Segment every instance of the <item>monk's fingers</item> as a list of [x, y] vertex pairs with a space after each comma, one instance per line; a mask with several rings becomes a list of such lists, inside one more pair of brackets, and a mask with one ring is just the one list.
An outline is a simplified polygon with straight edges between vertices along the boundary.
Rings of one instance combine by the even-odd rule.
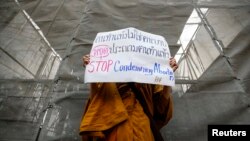
[[176, 64], [176, 62], [175, 58], [171, 57], [170, 60], [169, 64], [170, 62], [170, 65]]
[[85, 66], [89, 64], [90, 60], [88, 59], [84, 61], [83, 64]]
[[89, 64], [90, 60], [90, 58], [89, 54], [85, 55], [84, 55], [82, 59], [83, 63], [83, 66], [87, 66], [85, 65]]
[[83, 58], [83, 61], [89, 61], [91, 59], [89, 58]]
[[174, 64], [174, 62], [170, 61], [170, 66], [173, 66]]
[[174, 72], [178, 67], [178, 65], [172, 65], [171, 67], [173, 70]]
[[176, 63], [176, 60], [174, 58], [170, 58], [170, 63]]
[[174, 63], [171, 59], [169, 62], [169, 65], [173, 65]]
[[172, 68], [174, 72], [178, 69], [178, 65], [174, 66]]
[[174, 61], [171, 61], [170, 64], [171, 68], [172, 67], [176, 65], [178, 64]]
[[91, 57], [89, 55], [85, 55], [84, 54], [83, 59], [89, 59]]
[[171, 57], [169, 62], [170, 66], [173, 70], [174, 71], [178, 68], [178, 64], [176, 62], [175, 58]]
[[83, 58], [89, 58], [91, 56], [88, 54], [86, 55], [84, 55]]

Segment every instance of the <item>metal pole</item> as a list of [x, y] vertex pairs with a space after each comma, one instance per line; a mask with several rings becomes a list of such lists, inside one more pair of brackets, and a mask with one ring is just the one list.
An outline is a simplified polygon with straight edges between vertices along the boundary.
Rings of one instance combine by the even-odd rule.
[[194, 51], [198, 58], [198, 62], [199, 62], [202, 72], [201, 72], [202, 74], [205, 70], [205, 68], [203, 64], [202, 65], [202, 61], [200, 55], [199, 56], [198, 52], [196, 48], [196, 46], [193, 42], [192, 44], [194, 48]]
[[[198, 77], [193, 66], [191, 62], [188, 54], [186, 56], [186, 60], [189, 67], [189, 69], [193, 70], [192, 71], [190, 71], [190, 74], [192, 74], [192, 72], [193, 71], [195, 78], [192, 76], [193, 77], [192, 80], [194, 79], [198, 79]], [[191, 55], [190, 54], [190, 56], [191, 56]], [[195, 63], [194, 62], [194, 64], [195, 64]]]
[[35, 141], [38, 141], [39, 139], [40, 134], [45, 122], [46, 117], [49, 109], [54, 107], [52, 106], [54, 105], [48, 105], [46, 109], [45, 108], [45, 113], [43, 117], [42, 123], [40, 124], [39, 128]]
[[[229, 59], [230, 58], [226, 56], [223, 49], [225, 48], [225, 47], [222, 41], [219, 39], [218, 38], [215, 31], [211, 25], [208, 21], [205, 15], [206, 14], [203, 14], [201, 10], [195, 5], [194, 6], [195, 10], [196, 10], [198, 15], [201, 19], [204, 24], [205, 29], [206, 29], [210, 36], [215, 46], [220, 53], [220, 56], [221, 54], [223, 60], [224, 60], [226, 65], [228, 66], [229, 70], [234, 78], [236, 80], [240, 80], [237, 76], [235, 72]], [[237, 83], [242, 91], [245, 91], [241, 84], [239, 83]]]
[[29, 73], [35, 78], [35, 74], [34, 74], [20, 62], [9, 53], [0, 46], [0, 50], [2, 51], [13, 60], [18, 64]]
[[223, 50], [225, 47], [222, 41], [218, 39], [218, 38], [215, 31], [211, 25], [208, 21], [206, 17], [202, 12], [200, 9], [195, 6], [195, 10], [196, 10], [198, 15], [204, 24], [205, 29], [206, 29], [210, 36], [215, 46], [224, 60], [225, 60], [227, 65], [229, 66], [229, 70], [230, 70], [234, 77], [236, 77], [235, 73], [230, 62], [228, 57], [224, 54], [224, 50]]
[[53, 49], [48, 41], [43, 35], [40, 29], [35, 23], [25, 10], [23, 9], [18, 0], [14, 0], [17, 5], [22, 13], [23, 13], [24, 16], [31, 25], [42, 39], [44, 39], [41, 41], [44, 41], [46, 45], [47, 48], [51, 50], [54, 54], [56, 56], [61, 60], [62, 59], [60, 55]]

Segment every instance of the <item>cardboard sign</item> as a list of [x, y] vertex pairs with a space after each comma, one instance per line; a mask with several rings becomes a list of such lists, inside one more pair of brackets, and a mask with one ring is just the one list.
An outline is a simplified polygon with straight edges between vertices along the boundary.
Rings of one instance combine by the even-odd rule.
[[137, 29], [133, 28], [124, 29], [108, 32], [104, 32], [98, 33], [94, 41], [90, 54], [90, 63], [86, 66], [85, 77], [85, 83], [102, 82], [134, 82], [156, 84], [166, 85], [170, 86], [174, 86], [175, 82], [174, 74], [169, 64], [170, 53], [167, 42], [165, 41], [164, 37], [141, 31]]

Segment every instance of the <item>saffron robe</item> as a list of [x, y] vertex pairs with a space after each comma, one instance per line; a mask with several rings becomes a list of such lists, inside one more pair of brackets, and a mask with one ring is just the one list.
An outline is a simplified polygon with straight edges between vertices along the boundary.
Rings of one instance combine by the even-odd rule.
[[[151, 130], [149, 120], [138, 100], [135, 98], [135, 94], [129, 89], [121, 93], [120, 88], [116, 83], [96, 83], [91, 85], [91, 94], [82, 119], [80, 126], [80, 135], [90, 137], [97, 137], [101, 140], [108, 141], [154, 141], [154, 138]], [[159, 129], [168, 123], [172, 116], [173, 112], [173, 105], [171, 93], [171, 87], [159, 85], [134, 83], [136, 87], [142, 94], [145, 99], [148, 106], [149, 111], [153, 116]]]

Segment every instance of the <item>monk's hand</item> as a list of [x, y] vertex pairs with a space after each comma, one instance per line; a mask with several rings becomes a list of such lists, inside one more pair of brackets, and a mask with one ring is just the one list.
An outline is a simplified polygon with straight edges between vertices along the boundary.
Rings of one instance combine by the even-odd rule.
[[171, 57], [170, 60], [169, 64], [170, 62], [170, 66], [173, 70], [175, 72], [178, 67], [178, 63], [177, 65], [175, 58]]
[[90, 55], [88, 54], [86, 55], [84, 55], [82, 59], [83, 63], [82, 65], [85, 67], [85, 66], [89, 64], [90, 60]]

